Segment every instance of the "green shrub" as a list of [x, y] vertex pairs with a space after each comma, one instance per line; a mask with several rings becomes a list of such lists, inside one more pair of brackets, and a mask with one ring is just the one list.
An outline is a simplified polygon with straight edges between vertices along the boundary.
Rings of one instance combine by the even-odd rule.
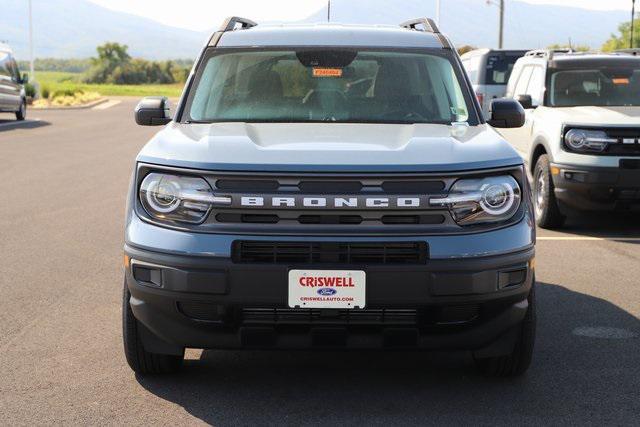
[[55, 98], [68, 96], [66, 97], [73, 97], [77, 95], [80, 95], [84, 93], [84, 91], [80, 89], [59, 89], [61, 90], [56, 90], [51, 96], [52, 99]]
[[25, 88], [26, 96], [31, 98], [35, 98], [36, 94], [36, 90], [34, 86], [32, 84], [28, 83], [26, 85], [25, 83]]
[[41, 91], [41, 97], [44, 99], [49, 99], [51, 92], [50, 88], [47, 86], [42, 86]]

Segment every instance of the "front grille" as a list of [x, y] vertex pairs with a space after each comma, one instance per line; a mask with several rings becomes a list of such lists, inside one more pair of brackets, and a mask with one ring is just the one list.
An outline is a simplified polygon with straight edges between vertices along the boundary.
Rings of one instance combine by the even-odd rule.
[[[317, 225], [359, 225], [366, 221], [371, 221], [362, 215], [333, 215], [329, 214], [301, 215], [289, 218], [285, 215], [280, 214], [252, 214], [230, 213], [222, 213], [216, 215], [216, 221], [223, 224], [227, 223], [234, 224], [240, 223], [249, 224], [270, 224], [287, 223]], [[375, 220], [386, 225], [399, 225], [416, 224], [435, 225], [445, 223], [445, 216], [441, 214], [426, 214], [424, 215], [381, 215]]]
[[[456, 225], [447, 209], [429, 205], [427, 198], [443, 196], [456, 180], [455, 176], [435, 176], [407, 174], [354, 176], [349, 174], [320, 176], [316, 174], [251, 175], [238, 174], [219, 176], [209, 181], [217, 195], [232, 197], [233, 202], [228, 206], [216, 206], [216, 212], [202, 225], [249, 233], [266, 231], [271, 234], [294, 233], [304, 229], [305, 234], [340, 233], [350, 230], [357, 230], [361, 233], [368, 234], [393, 228], [395, 233], [407, 234], [456, 229]], [[252, 205], [242, 203], [243, 198], [261, 201]], [[367, 205], [372, 200], [382, 200], [386, 205]], [[305, 200], [320, 200], [324, 203], [305, 205]], [[398, 199], [412, 202], [407, 205], [400, 205]], [[268, 231], [263, 225], [269, 225]]]
[[428, 250], [425, 242], [410, 242], [352, 243], [297, 242], [236, 241], [233, 245], [232, 256], [233, 261], [237, 263], [305, 264], [360, 264], [364, 265], [381, 264], [424, 264], [428, 257]]
[[242, 325], [251, 326], [260, 325], [264, 326], [315, 325], [374, 326], [397, 326], [401, 325], [421, 327], [443, 325], [457, 325], [469, 323], [479, 318], [480, 312], [480, 306], [476, 304], [442, 306], [415, 308], [371, 308], [347, 310], [343, 309], [311, 309], [268, 307], [232, 307], [204, 301], [178, 301], [177, 306], [178, 310], [185, 316], [194, 320], [211, 323], [222, 324], [232, 327]]
[[241, 323], [245, 325], [267, 325], [272, 326], [287, 325], [333, 325], [356, 326], [408, 326], [423, 327], [441, 325], [461, 325], [478, 320], [480, 313], [480, 306], [476, 304], [468, 304], [464, 305], [458, 305], [417, 308], [371, 308], [347, 310], [339, 309], [302, 309], [280, 308], [262, 308], [246, 307], [241, 309]]
[[343, 310], [302, 309], [262, 308], [243, 308], [242, 313], [242, 320], [244, 324], [258, 324], [262, 325], [269, 324], [291, 325], [300, 324], [316, 324], [381, 325], [414, 325], [418, 323], [418, 309], [377, 309]]

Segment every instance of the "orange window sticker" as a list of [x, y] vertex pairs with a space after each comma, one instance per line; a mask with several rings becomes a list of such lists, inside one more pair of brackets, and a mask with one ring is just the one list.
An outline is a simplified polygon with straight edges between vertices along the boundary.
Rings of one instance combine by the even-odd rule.
[[342, 77], [343, 71], [342, 69], [338, 68], [313, 68], [313, 77]]
[[629, 78], [626, 78], [623, 77], [619, 78], [613, 78], [612, 80], [615, 85], [628, 85], [630, 82]]

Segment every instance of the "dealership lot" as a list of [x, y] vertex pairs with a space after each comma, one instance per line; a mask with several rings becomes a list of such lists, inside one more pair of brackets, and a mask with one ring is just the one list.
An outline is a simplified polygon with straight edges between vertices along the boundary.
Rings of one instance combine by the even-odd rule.
[[532, 368], [525, 377], [513, 381], [489, 380], [477, 374], [467, 354], [295, 352], [247, 352], [189, 351], [185, 371], [174, 377], [136, 379], [124, 361], [120, 330], [124, 199], [136, 152], [157, 129], [136, 127], [132, 119], [135, 100], [123, 98], [102, 109], [30, 112], [31, 120], [17, 125], [10, 115], [0, 115], [0, 179], [3, 201], [0, 205], [0, 295], [0, 420], [7, 424], [91, 423], [172, 424], [211, 423], [217, 425], [246, 424], [375, 424], [480, 423], [485, 424], [544, 423], [633, 424], [640, 412], [640, 222], [637, 215], [612, 215], [574, 220], [561, 232], [540, 231], [537, 249], [537, 268], [539, 311], [537, 348]]

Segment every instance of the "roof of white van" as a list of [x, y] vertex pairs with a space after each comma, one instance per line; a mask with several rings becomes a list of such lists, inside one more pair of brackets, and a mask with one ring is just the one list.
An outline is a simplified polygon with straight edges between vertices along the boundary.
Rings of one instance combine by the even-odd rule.
[[292, 24], [270, 25], [258, 25], [252, 28], [225, 32], [218, 42], [217, 46], [222, 47], [298, 46], [345, 46], [362, 47], [433, 48], [444, 48], [439, 35], [429, 32], [409, 29], [398, 26], [381, 25], [377, 26], [330, 23], [319, 23], [317, 24]]
[[0, 41], [0, 51], [6, 52], [13, 53], [12, 49], [11, 48], [8, 44], [5, 43]]

